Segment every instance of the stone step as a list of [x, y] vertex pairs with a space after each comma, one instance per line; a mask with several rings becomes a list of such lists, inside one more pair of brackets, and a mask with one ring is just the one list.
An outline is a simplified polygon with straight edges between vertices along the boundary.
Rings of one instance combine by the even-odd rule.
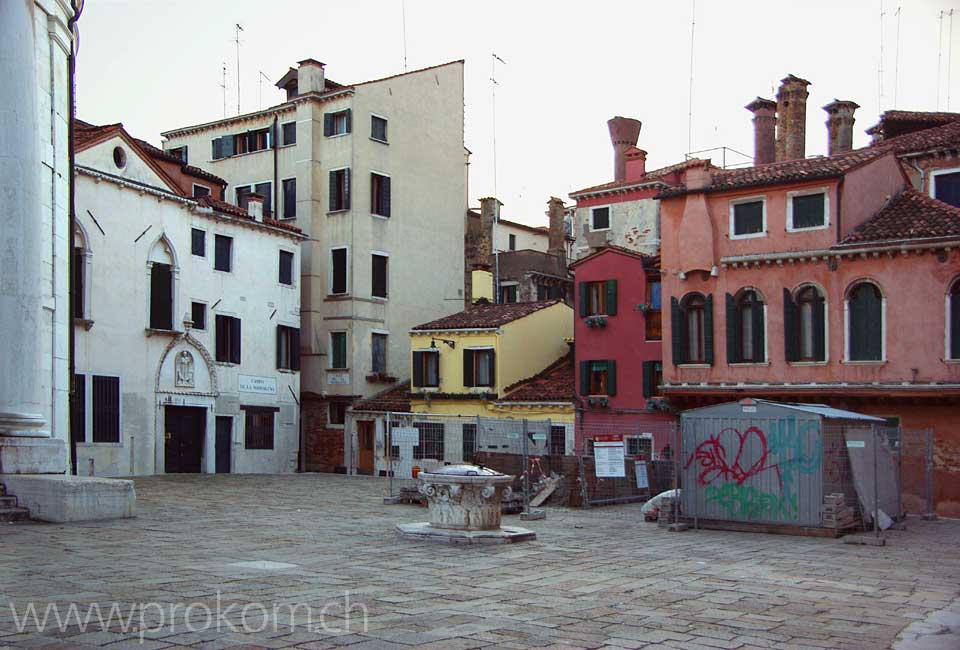
[[27, 508], [19, 507], [0, 507], [0, 523], [7, 523], [25, 521], [29, 519], [29, 512]]
[[17, 501], [17, 497], [13, 496], [0, 496], [0, 508], [4, 508], [15, 507], [18, 505]]

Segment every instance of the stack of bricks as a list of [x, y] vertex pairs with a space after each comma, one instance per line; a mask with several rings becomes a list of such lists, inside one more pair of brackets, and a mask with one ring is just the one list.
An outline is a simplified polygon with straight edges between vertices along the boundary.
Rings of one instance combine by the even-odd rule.
[[667, 497], [662, 497], [660, 502], [658, 523], [658, 527], [662, 528], [666, 528], [675, 522], [674, 513], [675, 502], [673, 498]]
[[823, 526], [827, 528], [842, 529], [851, 527], [854, 523], [854, 513], [853, 508], [845, 504], [845, 498], [843, 493], [832, 493], [824, 496], [823, 521]]

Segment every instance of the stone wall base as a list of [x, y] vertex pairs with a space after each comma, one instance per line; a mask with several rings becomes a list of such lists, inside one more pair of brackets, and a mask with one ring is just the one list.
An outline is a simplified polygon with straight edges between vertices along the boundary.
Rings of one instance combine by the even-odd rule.
[[67, 450], [65, 442], [59, 439], [47, 438], [15, 437], [0, 436], [0, 474], [64, 474], [67, 469]]
[[16, 496], [20, 505], [29, 509], [31, 519], [58, 523], [103, 520], [134, 517], [136, 497], [133, 481], [60, 475], [42, 475], [0, 474], [0, 483], [4, 484], [8, 493]]

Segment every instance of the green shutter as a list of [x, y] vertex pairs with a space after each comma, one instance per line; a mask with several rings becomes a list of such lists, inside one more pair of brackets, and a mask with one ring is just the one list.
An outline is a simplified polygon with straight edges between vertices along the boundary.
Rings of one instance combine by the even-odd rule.
[[783, 320], [785, 355], [786, 361], [791, 362], [799, 360], [798, 316], [796, 305], [789, 289], [783, 288]]
[[282, 368], [282, 326], [277, 324], [276, 329], [276, 368]]
[[589, 283], [582, 281], [579, 284], [579, 314], [581, 317], [585, 317], [589, 315]]
[[617, 314], [617, 280], [607, 280], [605, 284], [606, 296], [606, 314], [611, 316]]
[[825, 338], [825, 303], [824, 298], [817, 293], [813, 305], [813, 326], [814, 356], [817, 361], [826, 361]]
[[739, 334], [741, 330], [740, 322], [740, 315], [735, 302], [734, 298], [730, 293], [726, 293], [726, 320], [725, 325], [727, 341], [727, 363], [737, 363], [741, 361], [742, 354]]
[[951, 342], [950, 351], [950, 359], [960, 359], [960, 293], [952, 293], [950, 297], [950, 338]]
[[685, 348], [682, 337], [682, 313], [677, 298], [671, 296], [671, 333], [672, 355], [673, 365], [679, 365], [685, 362]]
[[850, 295], [848, 302], [850, 326], [849, 330], [850, 340], [849, 347], [851, 360], [880, 360], [882, 356], [882, 312], [881, 299], [878, 291], [873, 285], [864, 283], [858, 286]]
[[713, 299], [712, 295], [707, 295], [705, 299], [704, 312], [704, 356], [705, 362], [709, 365], [713, 365], [714, 361], [714, 344], [713, 321]]
[[590, 368], [590, 361], [583, 360], [585, 361], [580, 361], [580, 396], [588, 396], [590, 392], [589, 374]]
[[764, 305], [759, 299], [759, 295], [755, 292], [753, 293], [758, 299], [753, 303], [753, 307], [751, 311], [752, 317], [752, 330], [753, 362], [765, 362], [765, 348]]
[[865, 311], [867, 327], [867, 358], [871, 360], [879, 360], [883, 359], [882, 352], [883, 333], [882, 326], [882, 299], [878, 290], [873, 285], [869, 285], [867, 289], [863, 292], [866, 296], [864, 312]]
[[346, 116], [345, 118], [346, 122], [346, 133], [352, 133], [352, 109], [347, 108], [345, 112]]
[[463, 352], [463, 387], [472, 387], [475, 385], [474, 378], [474, 350], [466, 349]]
[[412, 354], [412, 362], [413, 366], [412, 371], [412, 382], [414, 387], [423, 387], [423, 351], [414, 351]]
[[616, 396], [616, 360], [606, 360], [607, 384], [607, 396]]
[[300, 331], [299, 327], [291, 330], [292, 335], [290, 344], [291, 350], [291, 369], [298, 371], [301, 369], [300, 362], [301, 349], [300, 348]]
[[490, 358], [490, 382], [492, 391], [496, 393], [496, 353], [493, 349], [489, 352]]
[[350, 210], [351, 205], [351, 199], [350, 176], [350, 169], [348, 168], [343, 170], [344, 176], [344, 209]]
[[329, 203], [328, 207], [331, 212], [337, 209], [337, 171], [330, 171], [329, 174], [328, 190], [329, 198]]
[[332, 135], [333, 131], [333, 113], [324, 113], [324, 136], [328, 137]]
[[655, 377], [656, 361], [642, 361], [642, 390], [643, 397], [649, 398], [655, 394], [656, 386], [654, 385]]

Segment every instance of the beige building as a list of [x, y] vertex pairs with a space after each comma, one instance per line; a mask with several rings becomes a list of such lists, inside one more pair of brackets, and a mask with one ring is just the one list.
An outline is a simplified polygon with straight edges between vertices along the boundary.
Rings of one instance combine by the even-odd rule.
[[308, 469], [333, 470], [343, 465], [343, 431], [345, 411], [355, 399], [382, 391], [405, 374], [409, 350], [408, 329], [419, 322], [463, 308], [463, 249], [466, 207], [466, 154], [463, 129], [463, 61], [454, 62], [373, 81], [344, 86], [326, 78], [324, 64], [309, 58], [287, 72], [276, 84], [288, 94], [286, 102], [262, 111], [163, 132], [165, 150], [228, 181], [226, 200], [244, 208], [251, 191], [266, 196], [265, 212], [299, 226], [309, 237], [302, 250], [302, 399]]

